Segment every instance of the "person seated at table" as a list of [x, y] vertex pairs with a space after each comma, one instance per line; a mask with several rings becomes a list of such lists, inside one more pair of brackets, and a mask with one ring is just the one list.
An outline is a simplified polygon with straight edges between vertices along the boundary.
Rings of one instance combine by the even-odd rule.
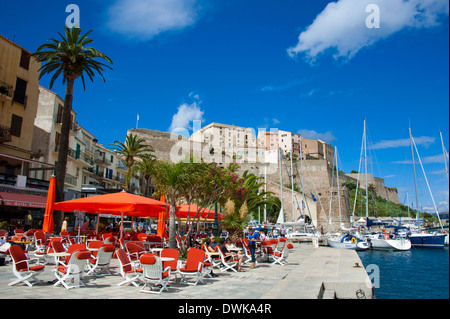
[[218, 245], [216, 241], [214, 236], [212, 236], [209, 238], [210, 244], [208, 246], [212, 248], [213, 252], [214, 251], [216, 246]]
[[230, 251], [230, 249], [235, 249], [236, 247], [231, 241], [228, 237], [227, 239], [221, 239], [221, 243], [220, 248], [225, 256], [225, 258], [229, 258], [236, 257], [238, 260], [238, 266], [237, 271], [244, 272], [244, 271], [241, 267], [243, 260], [243, 256], [241, 252], [239, 250], [238, 252]]
[[[208, 251], [213, 253], [214, 251], [215, 253], [215, 249], [211, 247], [212, 241], [211, 239], [215, 237], [210, 237], [212, 238], [207, 238], [205, 242], [205, 244], [207, 248]], [[214, 273], [213, 272], [212, 268], [210, 274], [213, 277], [217, 277], [218, 275]], [[215, 246], [213, 247], [217, 246], [217, 242], [216, 244], [214, 239]]]

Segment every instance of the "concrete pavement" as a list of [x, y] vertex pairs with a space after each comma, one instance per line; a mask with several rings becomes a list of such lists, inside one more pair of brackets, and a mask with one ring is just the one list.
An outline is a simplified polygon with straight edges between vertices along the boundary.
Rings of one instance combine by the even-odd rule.
[[[259, 261], [256, 268], [249, 269], [249, 263], [244, 266], [245, 272], [222, 272], [217, 269], [213, 270], [219, 277], [206, 278], [204, 285], [190, 286], [178, 284], [169, 284], [169, 292], [164, 292], [160, 295], [140, 293], [138, 288], [131, 285], [117, 286], [122, 280], [118, 268], [119, 264], [116, 258], [111, 261], [111, 272], [115, 275], [101, 277], [85, 276], [84, 281], [87, 287], [66, 290], [62, 285], [55, 287], [47, 282], [55, 278], [51, 270], [55, 265], [47, 265], [45, 271], [38, 278], [45, 281], [30, 288], [24, 284], [9, 286], [7, 284], [15, 279], [11, 263], [0, 267], [0, 299], [156, 299], [184, 299], [188, 300], [203, 299], [341, 299], [373, 298], [370, 280], [360, 259], [355, 251], [320, 246], [316, 248], [309, 244], [296, 244], [288, 258], [289, 264], [284, 266]], [[361, 267], [354, 267], [358, 263]]]

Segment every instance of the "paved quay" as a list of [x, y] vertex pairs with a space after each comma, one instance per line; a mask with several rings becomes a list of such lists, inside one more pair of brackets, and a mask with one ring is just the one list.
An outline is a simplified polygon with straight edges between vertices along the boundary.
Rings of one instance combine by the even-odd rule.
[[112, 276], [97, 277], [85, 275], [84, 280], [86, 287], [67, 290], [60, 285], [55, 287], [48, 282], [55, 278], [52, 270], [55, 265], [47, 265], [45, 271], [38, 278], [44, 281], [30, 288], [23, 283], [8, 287], [8, 283], [14, 280], [11, 263], [0, 267], [0, 299], [157, 299], [183, 299], [188, 300], [205, 299], [343, 299], [372, 298], [372, 290], [370, 280], [360, 259], [355, 251], [320, 246], [316, 248], [309, 244], [300, 244], [296, 243], [288, 258], [289, 264], [283, 266], [259, 261], [255, 269], [249, 269], [249, 262], [244, 266], [245, 272], [222, 272], [217, 269], [213, 270], [219, 277], [206, 278], [204, 285], [190, 286], [175, 284], [171, 284], [168, 292], [164, 292], [160, 295], [140, 293], [138, 288], [131, 285], [117, 286], [122, 280], [118, 268], [119, 264], [117, 259], [112, 259], [111, 266]]

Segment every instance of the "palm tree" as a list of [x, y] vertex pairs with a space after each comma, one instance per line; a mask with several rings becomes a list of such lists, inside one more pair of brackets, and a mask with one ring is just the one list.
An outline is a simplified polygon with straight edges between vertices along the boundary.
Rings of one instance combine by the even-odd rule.
[[179, 202], [183, 195], [183, 190], [188, 181], [189, 177], [186, 167], [187, 163], [181, 162], [174, 164], [168, 161], [156, 161], [153, 165], [153, 170], [152, 177], [155, 184], [160, 193], [165, 195], [166, 201], [170, 206], [169, 213], [169, 248], [177, 248], [176, 239], [176, 226], [175, 222], [176, 218], [176, 208], [177, 202]]
[[126, 136], [125, 143], [116, 140], [110, 148], [117, 152], [123, 159], [127, 168], [126, 182], [126, 186], [127, 190], [130, 190], [130, 184], [131, 178], [133, 174], [136, 161], [136, 157], [140, 157], [147, 156], [153, 157], [154, 156], [150, 153], [155, 151], [149, 146], [145, 144], [145, 140], [137, 135], [130, 134]]
[[148, 153], [145, 153], [141, 158], [141, 160], [136, 163], [135, 168], [136, 166], [136, 171], [140, 173], [143, 178], [144, 178], [146, 183], [145, 188], [143, 194], [143, 196], [147, 197], [148, 195], [148, 191], [149, 183], [153, 169], [152, 165], [153, 166], [155, 159], [155, 158], [152, 154]]
[[[104, 67], [111, 69], [111, 67], [95, 59], [100, 58], [112, 64], [111, 59], [101, 52], [89, 46], [94, 41], [88, 37], [92, 30], [81, 36], [81, 28], [70, 28], [65, 27], [65, 36], [59, 33], [61, 39], [49, 39], [49, 43], [42, 44], [32, 55], [36, 57], [37, 61], [46, 63], [41, 65], [39, 78], [46, 74], [53, 73], [48, 87], [51, 89], [56, 79], [63, 73], [63, 84], [66, 83], [66, 92], [62, 117], [62, 123], [58, 154], [58, 161], [55, 166], [56, 184], [55, 201], [64, 201], [64, 183], [66, 171], [72, 108], [74, 82], [80, 76], [85, 90], [85, 83], [84, 76], [86, 73], [92, 82], [96, 71], [105, 80], [103, 75]], [[63, 214], [60, 211], [55, 214], [55, 227], [61, 227]]]

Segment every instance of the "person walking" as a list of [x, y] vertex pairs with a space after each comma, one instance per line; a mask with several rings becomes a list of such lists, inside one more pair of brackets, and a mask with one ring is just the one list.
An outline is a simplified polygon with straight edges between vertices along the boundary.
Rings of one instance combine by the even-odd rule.
[[250, 269], [252, 269], [256, 267], [256, 259], [255, 255], [256, 247], [256, 243], [259, 239], [259, 234], [255, 232], [255, 231], [250, 225], [249, 230], [248, 238], [249, 240], [249, 248], [251, 255], [252, 263], [250, 267]]

